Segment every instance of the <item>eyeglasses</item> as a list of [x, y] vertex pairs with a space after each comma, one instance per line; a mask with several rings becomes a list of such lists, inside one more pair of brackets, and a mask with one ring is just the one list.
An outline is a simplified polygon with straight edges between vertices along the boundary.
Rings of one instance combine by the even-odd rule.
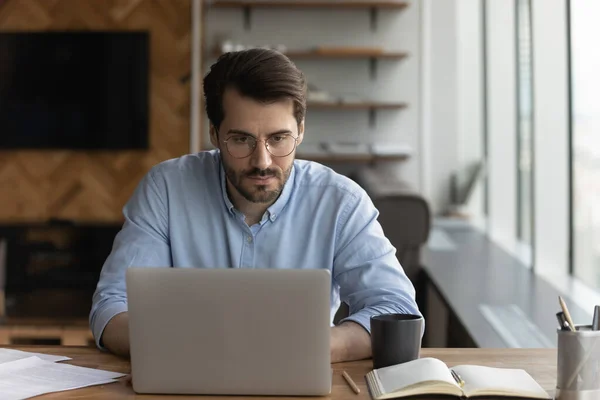
[[288, 134], [274, 134], [265, 140], [261, 140], [249, 135], [234, 135], [223, 141], [225, 143], [228, 153], [235, 158], [244, 158], [248, 157], [253, 153], [257, 146], [257, 142], [260, 141], [264, 142], [266, 148], [269, 153], [276, 157], [284, 157], [290, 155], [296, 147], [298, 138]]

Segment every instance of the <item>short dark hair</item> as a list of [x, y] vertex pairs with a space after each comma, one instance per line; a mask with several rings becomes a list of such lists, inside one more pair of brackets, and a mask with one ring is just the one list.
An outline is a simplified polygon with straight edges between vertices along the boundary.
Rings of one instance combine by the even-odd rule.
[[274, 50], [258, 48], [226, 53], [221, 55], [205, 77], [203, 84], [206, 112], [211, 123], [218, 129], [224, 119], [223, 98], [224, 93], [227, 88], [234, 88], [243, 96], [265, 103], [270, 103], [286, 99], [292, 99], [294, 106], [294, 116], [298, 124], [303, 121], [306, 113], [307, 84], [304, 75], [286, 55]]

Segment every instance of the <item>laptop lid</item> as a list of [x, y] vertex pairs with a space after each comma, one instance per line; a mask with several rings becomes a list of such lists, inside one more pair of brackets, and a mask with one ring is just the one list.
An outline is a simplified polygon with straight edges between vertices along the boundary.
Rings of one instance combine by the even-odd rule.
[[126, 275], [133, 389], [139, 393], [238, 395], [327, 395], [331, 389], [330, 341], [330, 303], [331, 278], [329, 270], [158, 268], [132, 268], [128, 269]]

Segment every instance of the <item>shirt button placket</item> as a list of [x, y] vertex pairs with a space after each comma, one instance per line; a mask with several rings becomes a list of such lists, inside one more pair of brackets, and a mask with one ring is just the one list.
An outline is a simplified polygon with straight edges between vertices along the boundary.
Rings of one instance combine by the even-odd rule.
[[245, 242], [244, 247], [241, 268], [253, 268], [254, 262], [254, 241], [255, 239], [250, 231], [245, 234]]

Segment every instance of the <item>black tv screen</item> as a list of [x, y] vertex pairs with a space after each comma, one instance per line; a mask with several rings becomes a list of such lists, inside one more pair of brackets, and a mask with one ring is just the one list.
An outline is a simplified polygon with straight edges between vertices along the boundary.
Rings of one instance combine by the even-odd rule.
[[149, 34], [144, 32], [87, 31], [83, 32], [68, 31], [64, 32], [0, 32], [0, 149], [144, 149], [148, 147], [149, 123]]

